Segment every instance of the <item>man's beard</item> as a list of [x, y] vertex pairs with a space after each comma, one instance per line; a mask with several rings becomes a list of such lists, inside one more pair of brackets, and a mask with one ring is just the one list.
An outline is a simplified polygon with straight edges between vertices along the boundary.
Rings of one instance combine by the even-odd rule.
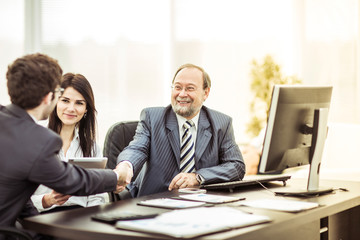
[[183, 98], [177, 98], [174, 104], [172, 104], [173, 111], [177, 114], [181, 116], [186, 118], [192, 116], [197, 112], [200, 110], [201, 106], [199, 108], [195, 108], [192, 104], [188, 107], [184, 106], [185, 107], [181, 107], [177, 102], [178, 101], [188, 101], [192, 103], [193, 102], [191, 99], [187, 98], [181, 99]]

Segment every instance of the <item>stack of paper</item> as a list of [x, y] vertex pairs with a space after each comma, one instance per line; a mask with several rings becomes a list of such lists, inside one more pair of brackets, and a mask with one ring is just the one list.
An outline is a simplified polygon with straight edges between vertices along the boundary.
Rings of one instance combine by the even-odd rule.
[[236, 209], [229, 207], [215, 207], [207, 208], [203, 207], [201, 208], [197, 208], [181, 210], [176, 210], [162, 214], [155, 218], [149, 219], [126, 221], [119, 221], [115, 224], [117, 228], [136, 231], [153, 233], [166, 235], [178, 238], [191, 238], [202, 235], [246, 226], [253, 225], [270, 221], [270, 217], [252, 214], [248, 214]]
[[206, 204], [201, 202], [187, 201], [174, 199], [168, 198], [159, 198], [157, 199], [145, 200], [138, 203], [138, 205], [147, 206], [158, 207], [162, 208], [177, 209], [189, 208], [196, 207], [204, 206]]
[[200, 201], [208, 203], [215, 203], [213, 204], [220, 203], [225, 203], [237, 201], [246, 199], [242, 197], [239, 197], [229, 196], [210, 194], [201, 193], [199, 194], [189, 194], [181, 195], [178, 197], [185, 199], [195, 201]]
[[268, 209], [289, 212], [298, 212], [318, 207], [319, 205], [318, 203], [312, 202], [307, 202], [294, 200], [276, 199], [257, 199], [259, 200], [245, 201], [241, 202], [241, 205], [258, 208]]

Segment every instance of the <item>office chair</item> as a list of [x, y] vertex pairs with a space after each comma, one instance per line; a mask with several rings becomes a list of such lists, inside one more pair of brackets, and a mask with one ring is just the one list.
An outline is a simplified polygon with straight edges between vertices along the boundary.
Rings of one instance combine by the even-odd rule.
[[5, 239], [8, 239], [7, 237], [13, 237], [9, 239], [11, 239], [24, 240], [32, 240], [32, 237], [27, 233], [15, 227], [4, 226], [0, 226], [0, 238], [5, 237]]
[[[116, 123], [110, 127], [106, 135], [104, 144], [103, 153], [104, 157], [108, 157], [108, 160], [106, 168], [110, 169], [114, 169], [117, 164], [117, 157], [130, 142], [133, 138], [137, 127], [138, 121], [126, 121], [124, 122], [120, 122]], [[130, 197], [123, 196], [122, 198], [122, 194], [114, 194], [112, 191], [109, 195], [109, 200], [112, 202]]]

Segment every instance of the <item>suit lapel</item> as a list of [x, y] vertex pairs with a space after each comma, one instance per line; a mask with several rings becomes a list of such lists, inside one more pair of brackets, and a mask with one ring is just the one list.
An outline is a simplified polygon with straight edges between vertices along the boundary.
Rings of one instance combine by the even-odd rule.
[[[210, 123], [204, 110], [202, 109], [200, 112], [197, 135], [196, 139], [195, 154], [195, 160], [196, 162], [200, 159], [209, 143], [212, 136], [210, 129]], [[180, 168], [180, 139], [177, 118], [171, 107], [166, 116], [166, 123], [165, 123], [167, 131], [167, 137], [169, 142], [171, 146], [178, 165]]]
[[195, 161], [199, 161], [197, 160], [200, 159], [204, 152], [212, 136], [212, 134], [210, 130], [210, 123], [204, 110], [202, 109], [201, 109], [199, 118], [197, 135], [196, 139], [195, 154]]
[[166, 123], [165, 123], [167, 130], [167, 137], [169, 142], [171, 146], [178, 165], [180, 168], [180, 139], [179, 135], [178, 124], [176, 116], [172, 109], [170, 108], [166, 117]]

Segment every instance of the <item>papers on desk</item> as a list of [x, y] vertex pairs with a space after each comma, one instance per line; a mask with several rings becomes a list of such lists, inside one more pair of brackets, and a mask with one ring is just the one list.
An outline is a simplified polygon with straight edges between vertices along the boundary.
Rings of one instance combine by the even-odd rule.
[[259, 208], [274, 210], [289, 212], [298, 212], [318, 207], [319, 205], [318, 203], [293, 200], [277, 199], [260, 199], [256, 200], [246, 201], [241, 202], [241, 205], [252, 207]]
[[179, 195], [178, 199], [170, 198], [162, 198], [147, 200], [142, 201], [138, 203], [138, 205], [147, 206], [158, 207], [172, 209], [181, 209], [188, 208], [205, 206], [207, 203], [214, 204], [233, 202], [236, 201], [243, 200], [246, 198], [240, 197], [226, 196], [220, 195], [201, 193], [197, 193], [193, 194], [185, 194]]
[[152, 219], [148, 219], [125, 221], [120, 221], [115, 224], [116, 228], [144, 232], [160, 234], [178, 238], [191, 238], [206, 234], [243, 227], [267, 222], [271, 221], [269, 217], [265, 216], [244, 213], [243, 211], [228, 207], [213, 207], [209, 208], [201, 207], [202, 208], [197, 208], [181, 210], [176, 210], [162, 214]]
[[217, 204], [218, 203], [225, 203], [237, 201], [246, 199], [242, 197], [225, 196], [221, 195], [210, 194], [200, 193], [198, 194], [189, 194], [179, 195], [179, 198], [182, 198], [187, 200], [198, 201], [209, 203]]
[[138, 204], [138, 205], [147, 206], [157, 207], [173, 209], [180, 209], [196, 207], [204, 206], [207, 203], [202, 202], [198, 202], [181, 200], [174, 199], [168, 198], [157, 198], [159, 199], [155, 199], [140, 201]]

